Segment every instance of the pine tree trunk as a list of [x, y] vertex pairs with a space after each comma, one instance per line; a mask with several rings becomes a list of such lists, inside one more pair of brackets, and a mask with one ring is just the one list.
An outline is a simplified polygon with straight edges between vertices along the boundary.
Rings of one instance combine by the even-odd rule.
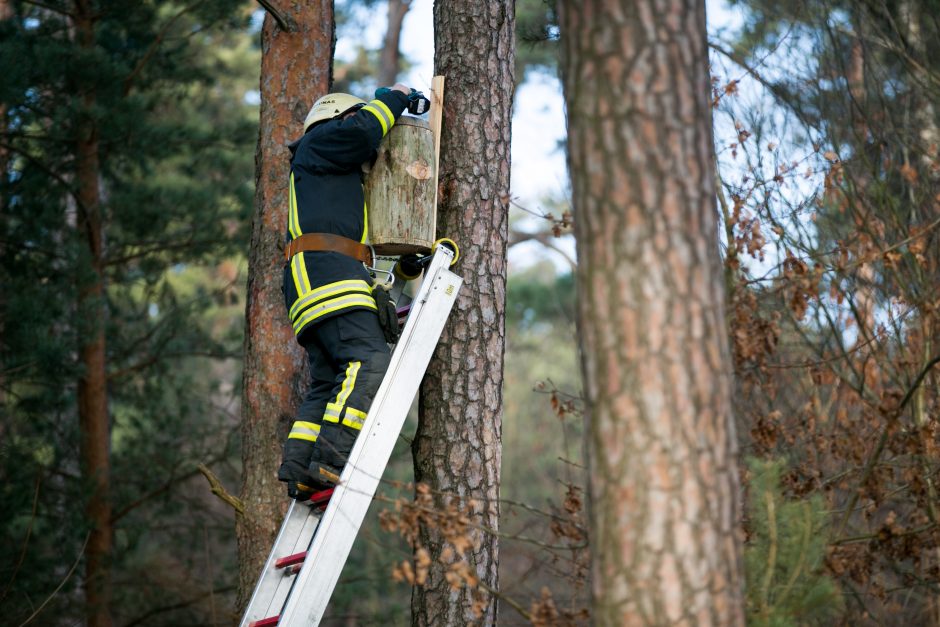
[[593, 623], [597, 625], [743, 625], [743, 609], [736, 451], [730, 401], [730, 361], [725, 325], [717, 231], [704, 2], [700, 0], [593, 0], [581, 3], [558, 2], [562, 36], [562, 70], [569, 120], [569, 164], [572, 180], [578, 258], [579, 330], [587, 408]]
[[[473, 498], [473, 522], [498, 529], [501, 440], [503, 362], [505, 339], [505, 297], [514, 47], [513, 36], [514, 10], [512, 0], [462, 0], [435, 4], [436, 73], [446, 77], [439, 181], [438, 236], [452, 237], [461, 247], [461, 260], [456, 270], [466, 281], [421, 388], [419, 426], [413, 446], [416, 480], [430, 485], [440, 505], [448, 495], [457, 495], [465, 505]], [[451, 590], [439, 561], [445, 546], [440, 530], [424, 528], [420, 538], [435, 564], [425, 585], [414, 590], [412, 603], [414, 625], [495, 624], [497, 609], [495, 598], [486, 600], [481, 617], [475, 618], [471, 609], [473, 594], [466, 589]], [[487, 586], [497, 588], [498, 538], [475, 530], [471, 532], [478, 545], [468, 557], [477, 578]]]
[[379, 85], [393, 85], [396, 81], [400, 68], [400, 38], [404, 19], [411, 5], [411, 0], [388, 0], [388, 24], [380, 57], [380, 66], [377, 81]]
[[242, 444], [243, 478], [241, 498], [245, 505], [245, 514], [237, 518], [236, 528], [239, 556], [239, 586], [237, 607], [241, 613], [247, 604], [288, 504], [285, 489], [275, 476], [281, 460], [281, 450], [304, 384], [303, 354], [294, 339], [281, 292], [284, 241], [288, 210], [289, 142], [301, 135], [304, 118], [314, 100], [329, 90], [334, 42], [334, 21], [331, 1], [322, 0], [306, 3], [279, 3], [280, 10], [291, 30], [285, 33], [268, 14], [262, 30], [261, 115], [256, 160], [256, 191], [249, 259], [242, 414]]
[[[81, 87], [83, 111], [78, 114], [83, 117], [78, 125], [75, 150], [78, 211], [77, 229], [87, 246], [87, 266], [83, 266], [78, 282], [77, 318], [83, 326], [78, 353], [83, 372], [78, 382], [77, 397], [80, 428], [80, 454], [83, 483], [90, 492], [85, 509], [90, 529], [85, 555], [86, 620], [89, 627], [106, 627], [112, 624], [109, 608], [112, 589], [110, 571], [113, 531], [111, 519], [110, 476], [110, 430], [107, 393], [105, 322], [107, 313], [104, 297], [103, 252], [103, 229], [101, 205], [98, 133], [97, 124], [93, 118], [96, 101], [95, 88], [84, 83]], [[89, 50], [96, 46], [94, 7], [86, 0], [77, 0], [74, 9], [75, 38], [80, 47]]]

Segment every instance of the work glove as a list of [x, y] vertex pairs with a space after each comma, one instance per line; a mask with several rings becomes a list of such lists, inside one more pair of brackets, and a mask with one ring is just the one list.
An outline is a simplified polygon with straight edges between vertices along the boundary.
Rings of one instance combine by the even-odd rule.
[[386, 343], [393, 344], [398, 341], [400, 331], [398, 321], [396, 305], [391, 299], [387, 290], [378, 285], [372, 292], [375, 299], [380, 326], [383, 332]]
[[390, 87], [380, 87], [375, 90], [374, 97], [377, 98], [392, 91]]
[[414, 115], [421, 115], [428, 112], [431, 103], [429, 99], [422, 93], [412, 88], [408, 100], [407, 110]]

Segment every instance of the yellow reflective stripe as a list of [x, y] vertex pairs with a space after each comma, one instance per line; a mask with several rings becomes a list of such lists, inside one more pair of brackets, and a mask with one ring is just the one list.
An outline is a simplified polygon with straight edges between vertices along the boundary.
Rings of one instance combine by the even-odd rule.
[[357, 430], [361, 430], [367, 415], [366, 413], [351, 407], [347, 406], [343, 421], [343, 425], [348, 426]]
[[302, 421], [295, 421], [293, 424], [292, 429], [288, 437], [290, 439], [300, 439], [315, 442], [317, 439], [320, 432], [320, 425], [314, 423]]
[[389, 127], [393, 126], [395, 122], [395, 116], [385, 103], [379, 99], [375, 99], [369, 104], [373, 104], [379, 107], [386, 116], [389, 123]]
[[370, 104], [363, 107], [362, 109], [371, 113], [377, 118], [381, 125], [383, 138], [387, 134], [390, 125], [383, 112], [379, 109]]
[[291, 260], [291, 268], [293, 280], [297, 291], [298, 297], [303, 297], [306, 293], [310, 291], [310, 283], [305, 264], [303, 260], [303, 253], [297, 253]]
[[361, 361], [354, 361], [349, 363], [343, 385], [335, 402], [340, 406], [344, 406], [349, 396], [352, 392], [355, 386], [357, 375], [361, 365]]
[[368, 202], [364, 201], [364, 224], [363, 231], [360, 243], [364, 244], [367, 242], [368, 234], [368, 212], [367, 203]]
[[345, 280], [327, 284], [305, 294], [293, 304], [290, 310], [289, 315], [292, 319], [303, 309], [307, 306], [314, 303], [318, 300], [323, 300], [341, 293], [348, 292], [358, 292], [366, 294], [371, 294], [371, 288], [366, 281], [360, 279], [356, 280]]
[[304, 312], [293, 324], [293, 328], [296, 333], [310, 322], [330, 313], [349, 307], [359, 306], [378, 311], [373, 297], [357, 294], [349, 296], [341, 298], [333, 299], [311, 308]]
[[299, 223], [299, 215], [298, 213], [294, 174], [292, 171], [290, 175], [289, 194], [289, 229], [292, 239], [298, 237], [302, 234]]
[[[334, 423], [338, 423], [340, 414], [342, 411], [342, 406], [334, 403], [328, 403], [324, 415], [324, 420], [330, 422]], [[345, 386], [345, 379], [344, 384]]]

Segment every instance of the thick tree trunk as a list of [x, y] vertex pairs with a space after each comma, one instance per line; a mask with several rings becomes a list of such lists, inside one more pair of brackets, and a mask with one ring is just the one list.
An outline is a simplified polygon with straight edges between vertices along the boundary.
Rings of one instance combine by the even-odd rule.
[[[77, 396], [80, 427], [80, 453], [83, 482], [90, 493], [85, 510], [91, 530], [85, 551], [86, 620], [89, 627], [106, 627], [112, 624], [109, 609], [111, 594], [110, 566], [113, 532], [111, 517], [110, 478], [110, 430], [107, 393], [105, 322], [107, 313], [104, 297], [103, 242], [97, 124], [93, 118], [96, 99], [94, 86], [81, 84], [83, 110], [77, 128], [75, 152], [78, 211], [77, 229], [87, 246], [87, 266], [82, 265], [82, 274], [78, 280], [78, 319], [82, 325], [78, 353], [83, 372], [78, 382]], [[94, 7], [86, 0], [77, 0], [74, 9], [75, 37], [80, 47], [89, 50], [95, 47], [95, 24]]]
[[302, 134], [303, 119], [315, 99], [329, 90], [334, 42], [334, 25], [332, 1], [320, 0], [312, 2], [281, 2], [278, 7], [291, 32], [281, 30], [269, 14], [262, 29], [261, 116], [256, 159], [256, 191], [249, 260], [242, 414], [243, 481], [241, 495], [246, 514], [237, 518], [236, 528], [239, 554], [239, 612], [246, 606], [288, 503], [285, 490], [276, 478], [283, 443], [300, 396], [304, 373], [302, 352], [294, 340], [281, 293], [283, 259], [282, 250], [287, 225], [289, 156], [287, 144]]
[[[463, 504], [473, 503], [473, 521], [494, 529], [498, 528], [500, 468], [506, 267], [510, 165], [510, 142], [514, 52], [513, 35], [514, 9], [512, 0], [461, 0], [435, 4], [436, 74], [447, 76], [440, 161], [438, 236], [453, 237], [461, 247], [461, 260], [457, 270], [466, 280], [421, 389], [419, 428], [413, 446], [416, 480], [430, 485], [439, 504], [447, 501], [445, 494], [459, 496]], [[452, 590], [439, 560], [447, 548], [439, 529], [422, 529], [421, 540], [435, 564], [425, 585], [414, 590], [412, 603], [414, 625], [466, 624], [476, 619], [487, 625], [496, 622], [496, 599], [488, 599], [478, 620], [471, 611], [472, 593], [466, 589]], [[475, 530], [471, 532], [476, 546], [468, 557], [476, 577], [488, 587], [497, 588], [498, 538]]]
[[730, 371], [718, 250], [704, 3], [700, 0], [594, 0], [581, 3], [558, 2], [562, 36], [562, 67], [569, 125], [569, 163], [572, 179], [578, 258], [579, 328], [587, 406], [593, 621], [595, 625], [743, 625], [742, 570], [738, 526], [738, 482], [730, 395]]
[[379, 85], [391, 85], [395, 83], [400, 69], [401, 59], [400, 46], [400, 38], [404, 19], [411, 5], [411, 0], [388, 0], [388, 23], [380, 58], [379, 74], [377, 78]]

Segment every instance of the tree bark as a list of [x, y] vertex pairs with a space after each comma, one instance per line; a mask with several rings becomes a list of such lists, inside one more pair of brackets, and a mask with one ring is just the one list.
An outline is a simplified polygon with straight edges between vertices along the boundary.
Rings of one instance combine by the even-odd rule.
[[304, 385], [303, 354], [293, 337], [281, 291], [284, 241], [288, 211], [289, 142], [302, 134], [303, 119], [315, 99], [327, 92], [332, 81], [331, 70], [335, 40], [333, 8], [329, 0], [283, 3], [280, 11], [291, 31], [281, 30], [270, 15], [266, 15], [262, 31], [261, 114], [256, 160], [256, 193], [249, 258], [242, 413], [242, 444], [243, 480], [240, 497], [245, 506], [245, 514], [236, 518], [239, 565], [238, 611], [245, 609], [288, 503], [285, 490], [275, 477], [281, 458], [281, 446], [289, 428]]
[[593, 624], [600, 625], [742, 625], [744, 621], [735, 438], [730, 401], [730, 365], [718, 249], [704, 2], [700, 0], [591, 0], [583, 3], [559, 2], [562, 43], [562, 72], [568, 114], [569, 164], [572, 180], [578, 260], [578, 320], [587, 408], [586, 436], [589, 478]]
[[411, 5], [411, 0], [388, 0], [388, 24], [380, 57], [380, 64], [378, 80], [378, 85], [393, 85], [396, 81], [401, 66], [400, 39], [404, 19]]
[[[83, 482], [89, 493], [85, 508], [90, 534], [85, 552], [86, 621], [90, 627], [106, 627], [112, 624], [109, 608], [112, 594], [110, 571], [113, 531], [111, 516], [112, 507], [110, 495], [110, 430], [107, 392], [105, 322], [107, 314], [103, 267], [104, 239], [101, 202], [98, 127], [94, 116], [96, 93], [93, 84], [81, 84], [79, 88], [83, 110], [79, 114], [75, 142], [76, 170], [75, 178], [78, 206], [76, 228], [86, 244], [85, 263], [79, 265], [77, 312], [82, 325], [78, 353], [82, 371], [77, 388], [77, 397], [80, 431], [80, 456]], [[94, 8], [88, 0], [76, 0], [73, 16], [75, 38], [81, 49], [90, 50], [96, 46]]]
[[[419, 426], [413, 445], [416, 480], [430, 486], [440, 506], [453, 494], [471, 506], [473, 522], [498, 529], [501, 444], [503, 361], [505, 341], [505, 299], [510, 167], [510, 144], [514, 48], [513, 37], [514, 9], [512, 0], [462, 0], [435, 4], [435, 74], [446, 76], [440, 163], [438, 236], [452, 237], [461, 247], [461, 260], [457, 270], [466, 282], [422, 384], [419, 408]], [[477, 618], [472, 609], [474, 590], [450, 588], [440, 561], [446, 545], [439, 529], [423, 528], [420, 539], [435, 563], [425, 585], [414, 590], [412, 601], [414, 625], [466, 624], [475, 620], [494, 625], [498, 608], [495, 599], [486, 599]], [[473, 529], [474, 548], [467, 557], [475, 576], [488, 587], [497, 588], [498, 538]]]

